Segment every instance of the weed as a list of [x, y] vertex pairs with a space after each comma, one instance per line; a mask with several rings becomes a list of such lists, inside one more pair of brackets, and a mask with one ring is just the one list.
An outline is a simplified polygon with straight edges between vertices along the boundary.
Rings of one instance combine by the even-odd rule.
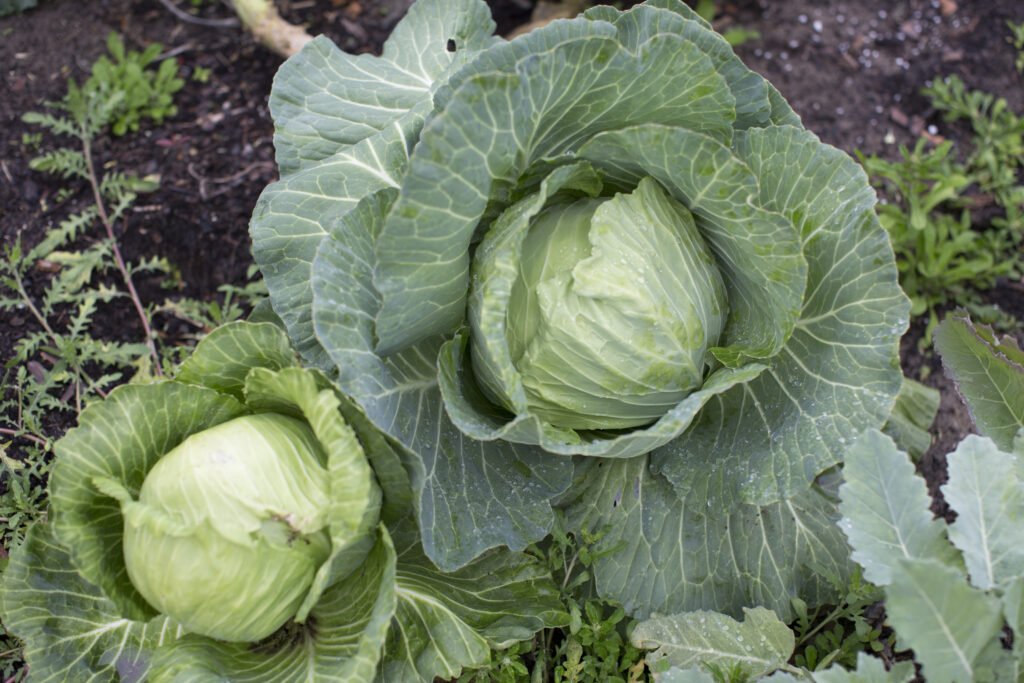
[[583, 533], [579, 539], [566, 531], [564, 521], [559, 518], [551, 537], [541, 545], [532, 547], [528, 550], [549, 568], [561, 587], [562, 599], [571, 621], [567, 627], [542, 631], [533, 640], [516, 644], [511, 648], [492, 652], [490, 665], [466, 673], [459, 679], [461, 683], [639, 683], [650, 680], [643, 652], [631, 644], [628, 636], [635, 623], [616, 602], [596, 598], [589, 568], [601, 555], [594, 550], [601, 537]]
[[796, 666], [812, 671], [824, 670], [834, 663], [850, 669], [856, 669], [858, 653], [867, 651], [876, 654], [894, 646], [894, 635], [883, 636], [882, 630], [865, 616], [871, 607], [882, 599], [881, 589], [863, 580], [859, 567], [852, 575], [848, 584], [841, 584], [836, 576], [831, 578], [839, 593], [844, 595], [842, 602], [830, 610], [821, 607], [810, 612], [804, 600], [793, 598], [792, 603], [797, 619], [792, 625], [796, 638], [796, 648], [793, 662]]
[[1018, 23], [1007, 21], [1007, 25], [1012, 35], [1007, 39], [1013, 46], [1017, 52], [1015, 63], [1015, 67], [1019, 73], [1024, 74], [1024, 22]]
[[121, 38], [115, 33], [110, 33], [107, 39], [107, 46], [113, 60], [103, 55], [93, 64], [90, 77], [82, 87], [88, 97], [95, 97], [100, 100], [117, 99], [108, 115], [112, 132], [119, 137], [129, 131], [137, 131], [142, 119], [147, 118], [159, 124], [167, 117], [175, 114], [177, 109], [173, 102], [173, 95], [183, 87], [184, 81], [178, 77], [177, 63], [170, 59], [162, 61], [155, 70], [149, 69], [163, 49], [159, 43], [150, 44], [143, 52], [127, 51]]
[[[1024, 267], [1020, 246], [1024, 238], [1024, 185], [1018, 180], [1024, 163], [1024, 120], [1009, 109], [1005, 100], [980, 91], [969, 91], [955, 75], [936, 82], [924, 92], [949, 121], [969, 121], [973, 135], [963, 163], [955, 158], [953, 144], [947, 141], [933, 147], [922, 137], [912, 151], [901, 147], [901, 161], [891, 162], [875, 156], [861, 159], [875, 186], [885, 191], [892, 201], [879, 207], [880, 219], [892, 238], [902, 285], [912, 301], [912, 314], [929, 316], [921, 347], [929, 346], [940, 308], [953, 304], [967, 308], [990, 324], [1007, 319], [1003, 313], [982, 304], [978, 291], [993, 288], [1000, 277], [1019, 277]], [[979, 224], [979, 210], [988, 207], [988, 226]]]

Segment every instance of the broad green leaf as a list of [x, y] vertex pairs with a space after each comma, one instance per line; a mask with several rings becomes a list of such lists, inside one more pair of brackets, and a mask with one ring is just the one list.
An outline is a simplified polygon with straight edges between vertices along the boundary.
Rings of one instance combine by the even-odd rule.
[[435, 338], [383, 359], [374, 353], [373, 318], [379, 306], [379, 296], [369, 285], [374, 262], [373, 241], [396, 194], [390, 190], [369, 196], [339, 222], [320, 249], [314, 270], [314, 315], [318, 333], [338, 370], [338, 385], [361, 405], [368, 419], [403, 446], [400, 453], [409, 472], [426, 554], [447, 571], [460, 567], [484, 551], [502, 544], [518, 550], [546, 535], [554, 521], [549, 500], [563, 492], [571, 481], [572, 462], [537, 449], [503, 442], [483, 443], [461, 433], [447, 416], [438, 386], [437, 359], [442, 340]]
[[[789, 126], [747, 130], [737, 135], [736, 151], [758, 178], [761, 204], [790, 218], [800, 233], [809, 270], [802, 311], [790, 339], [761, 376], [711, 400], [685, 435], [655, 453], [652, 460], [681, 493], [704, 489], [728, 506], [736, 498], [765, 505], [804, 488], [816, 474], [838, 463], [847, 447], [866, 428], [881, 426], [888, 417], [902, 380], [898, 367], [898, 341], [907, 325], [910, 304], [899, 287], [889, 239], [874, 213], [875, 195], [859, 165], [842, 152], [821, 143], [812, 133]], [[706, 481], [723, 483], [707, 489]]]
[[225, 681], [236, 683], [305, 683], [311, 681], [322, 683], [365, 683], [374, 680], [380, 655], [396, 606], [395, 569], [395, 550], [386, 530], [381, 526], [377, 542], [359, 569], [327, 590], [308, 616], [308, 626], [290, 625], [256, 645], [221, 642], [191, 635], [158, 652], [151, 683], [219, 683]]
[[169, 382], [155, 385], [126, 385], [113, 390], [106, 400], [90, 405], [80, 416], [79, 426], [69, 431], [55, 446], [56, 459], [50, 479], [50, 517], [54, 536], [67, 549], [73, 563], [85, 579], [97, 585], [125, 617], [137, 620], [147, 620], [157, 615], [130, 583], [123, 557], [122, 537], [124, 525], [119, 502], [95, 488], [94, 479], [106, 477], [116, 480], [136, 499], [145, 476], [157, 460], [190, 435], [244, 414], [245, 408], [233, 397], [202, 387]]
[[814, 606], [838, 598], [833, 583], [848, 581], [850, 570], [847, 547], [836, 523], [838, 516], [831, 494], [816, 487], [785, 501], [763, 507], [744, 504], [723, 507], [702, 496], [680, 498], [669, 482], [649, 470], [647, 455], [627, 460], [591, 460], [588, 467], [581, 467], [573, 492], [577, 497], [567, 510], [573, 528], [604, 534], [595, 547], [593, 571], [599, 594], [621, 602], [629, 613], [643, 619], [654, 612], [665, 614], [708, 609], [738, 617], [744, 607], [765, 606], [785, 620], [792, 617], [791, 597], [799, 596]]
[[938, 390], [904, 377], [895, 405], [882, 431], [893, 439], [901, 450], [907, 451], [914, 460], [920, 459], [932, 444], [932, 436], [928, 431], [937, 414], [940, 401], [940, 394]]
[[813, 679], [818, 683], [906, 683], [914, 678], [915, 672], [913, 664], [905, 661], [893, 664], [892, 668], [887, 671], [885, 662], [881, 659], [862, 652], [857, 654], [857, 665], [855, 670], [846, 670], [838, 665], [834, 665], [827, 669], [813, 674]]
[[921, 663], [925, 679], [930, 683], [949, 683], [975, 680], [975, 666], [978, 655], [999, 633], [1002, 623], [999, 603], [994, 597], [970, 586], [961, 571], [930, 559], [900, 560], [892, 573], [892, 582], [886, 589], [886, 608], [891, 624], [905, 644], [914, 650], [916, 660]]
[[247, 373], [253, 368], [260, 367], [276, 370], [297, 365], [297, 360], [288, 342], [287, 336], [278, 326], [268, 323], [233, 322], [215, 329], [197, 345], [191, 356], [183, 362], [175, 379], [180, 382], [205, 386], [241, 399]]
[[289, 175], [265, 188], [254, 210], [250, 226], [254, 257], [267, 284], [274, 310], [284, 323], [295, 347], [306, 362], [326, 370], [331, 363], [314, 335], [312, 320], [312, 290], [310, 282], [313, 259], [317, 248], [335, 222], [364, 196], [386, 187], [397, 187], [405, 170], [410, 152], [430, 106], [427, 101], [382, 131], [315, 164]]
[[1024, 354], [1011, 336], [999, 338], [987, 326], [974, 326], [965, 314], [954, 314], [941, 323], [935, 333], [935, 345], [941, 356], [947, 373], [954, 379], [981, 433], [994, 440], [1001, 450], [1010, 451], [1015, 434], [1024, 426]]
[[[346, 54], [324, 36], [316, 37], [299, 53], [284, 63], [275, 78], [270, 100], [270, 108], [277, 127], [274, 142], [282, 175], [289, 174], [333, 155], [342, 149], [379, 132], [419, 104], [429, 99], [437, 81], [450, 71], [465, 63], [480, 50], [492, 44], [494, 25], [488, 7], [480, 0], [421, 0], [413, 4], [386, 42], [381, 56]], [[453, 41], [455, 49], [449, 50], [449, 40]]]
[[963, 553], [972, 586], [982, 589], [996, 588], [1024, 574], [1024, 482], [1017, 475], [1017, 464], [1013, 455], [1001, 451], [987, 438], [968, 435], [948, 457], [948, 483], [942, 487], [943, 496], [958, 516], [949, 527], [949, 539]]
[[[439, 333], [451, 332], [463, 320], [469, 279], [469, 244], [491, 201], [506, 205], [511, 187], [535, 162], [572, 153], [588, 138], [601, 131], [650, 122], [684, 124], [724, 141], [730, 140], [736, 101], [709, 59], [698, 46], [674, 34], [660, 32], [632, 51], [617, 41], [612, 25], [578, 19], [554, 24], [487, 51], [460, 75], [460, 84], [420, 138], [401, 186], [401, 195], [378, 238], [374, 284], [383, 297], [377, 320], [378, 352], [387, 354]], [[481, 125], [480, 112], [487, 112], [487, 125]]]
[[637, 624], [630, 638], [636, 647], [653, 651], [646, 656], [646, 661], [653, 669], [663, 660], [667, 660], [674, 667], [686, 668], [701, 665], [713, 665], [729, 671], [737, 665], [750, 677], [758, 677], [785, 666], [795, 647], [795, 638], [792, 631], [770, 610], [759, 608], [744, 608], [744, 618], [742, 623], [718, 612], [698, 611], [653, 618]]
[[453, 573], [440, 572], [424, 554], [413, 533], [396, 531], [396, 544], [399, 548], [396, 588], [398, 602], [395, 616], [384, 650], [378, 682], [450, 679], [458, 676], [463, 668], [480, 667], [488, 661], [491, 649], [507, 647], [517, 641], [530, 639], [540, 629], [568, 623], [557, 589], [544, 565], [528, 555], [501, 550], [492, 551]]
[[768, 124], [771, 108], [768, 95], [768, 85], [764, 78], [747, 68], [737, 56], [723, 37], [680, 0], [669, 2], [647, 2], [643, 7], [620, 13], [607, 6], [591, 8], [583, 16], [590, 19], [608, 21], [616, 27], [620, 40], [632, 49], [659, 33], [673, 33], [697, 44], [712, 61], [716, 69], [724, 78], [736, 101], [737, 118], [734, 124], [738, 130]]
[[42, 683], [63, 683], [67, 681], [83, 681], [133, 683], [145, 679], [150, 666], [152, 650], [181, 636], [181, 630], [165, 617], [158, 617], [148, 622], [130, 620], [94, 585], [86, 581], [76, 572], [66, 551], [56, 542], [48, 525], [38, 524], [30, 529], [21, 545], [13, 549], [3, 576], [3, 619], [5, 627], [18, 635], [24, 644], [24, 652], [32, 681]]
[[914, 467], [906, 454], [899, 451], [889, 437], [875, 430], [869, 430], [847, 451], [844, 472], [845, 482], [840, 488], [842, 520], [840, 524], [853, 550], [852, 559], [864, 568], [865, 578], [879, 586], [890, 585], [902, 559], [931, 559], [946, 563], [956, 563], [955, 553], [945, 537], [945, 523], [940, 519], [934, 519], [929, 509], [931, 502], [924, 481], [915, 474]]
[[283, 178], [265, 189], [254, 211], [250, 227], [254, 256], [268, 285], [274, 310], [282, 319], [301, 356], [312, 365], [327, 369], [329, 361], [312, 333], [310, 271], [316, 248], [332, 223], [362, 197], [383, 187], [398, 187], [425, 118], [433, 109], [431, 92], [444, 82], [450, 72], [470, 60], [476, 52], [495, 41], [489, 36], [494, 27], [485, 4], [479, 0], [427, 0], [416, 4], [394, 30], [381, 57], [346, 55], [324, 39], [315, 40], [283, 66], [270, 97], [277, 131], [275, 138]]

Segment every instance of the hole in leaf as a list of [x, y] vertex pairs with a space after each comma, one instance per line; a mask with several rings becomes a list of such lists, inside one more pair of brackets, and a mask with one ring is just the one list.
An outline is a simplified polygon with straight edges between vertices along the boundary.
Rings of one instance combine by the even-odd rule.
[[456, 51], [457, 47], [456, 43], [454, 39], [448, 39], [447, 41], [446, 48], [447, 52], [452, 53]]

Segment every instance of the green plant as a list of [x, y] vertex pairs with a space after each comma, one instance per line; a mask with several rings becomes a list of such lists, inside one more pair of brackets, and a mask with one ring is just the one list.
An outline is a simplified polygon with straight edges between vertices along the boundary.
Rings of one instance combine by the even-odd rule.
[[[760, 38], [760, 33], [755, 30], [748, 29], [741, 27], [728, 28], [722, 33], [722, 37], [731, 45], [735, 47], [742, 45], [752, 40], [756, 40]], [[715, 19], [718, 13], [718, 4], [717, 0], [697, 0], [694, 9], [699, 16], [710, 24]]]
[[[328, 374], [407, 455], [425, 551], [443, 569], [453, 569], [495, 546], [524, 547], [549, 533], [561, 506], [575, 535], [605, 528], [591, 572], [600, 598], [620, 603], [629, 617], [704, 607], [735, 613], [755, 600], [788, 619], [796, 586], [811, 607], [838, 599], [822, 567], [843, 578], [850, 573], [845, 543], [832, 522], [836, 500], [816, 482], [864, 428], [885, 423], [901, 385], [896, 344], [906, 326], [909, 304], [900, 290], [888, 238], [874, 214], [875, 194], [857, 163], [808, 132], [774, 88], [742, 64], [725, 41], [681, 1], [653, 0], [624, 12], [603, 5], [508, 42], [491, 37], [492, 23], [482, 2], [424, 0], [412, 6], [379, 58], [352, 57], [319, 37], [280, 69], [271, 98], [281, 179], [263, 192], [250, 225], [255, 254], [276, 311], [305, 362]], [[573, 220], [572, 255], [530, 237], [541, 216], [592, 199], [594, 214]], [[575, 326], [567, 336], [548, 318], [532, 369], [512, 354], [538, 317], [513, 322], [513, 306], [534, 303]], [[586, 429], [544, 413], [527, 391], [545, 385], [588, 420]], [[551, 254], [552, 278], [541, 283], [519, 266], [530, 248]], [[625, 211], [636, 233], [618, 230], [607, 215]], [[357, 85], [356, 67], [375, 79], [372, 91]], [[711, 282], [716, 271], [726, 300]]]
[[137, 131], [142, 120], [148, 118], [159, 124], [168, 116], [172, 116], [178, 111], [173, 102], [173, 97], [184, 85], [184, 81], [178, 77], [178, 67], [174, 60], [168, 59], [161, 61], [155, 70], [149, 69], [164, 48], [158, 43], [149, 44], [142, 53], [126, 49], [118, 33], [113, 32], [108, 35], [107, 46], [112, 59], [102, 55], [93, 65], [90, 77], [82, 87], [84, 97], [113, 102], [107, 113], [112, 132], [119, 136], [131, 131]]
[[[912, 649], [928, 681], [1014, 680], [1024, 661], [1024, 624], [1021, 620], [1021, 592], [1024, 587], [1024, 479], [1020, 477], [1024, 446], [1024, 433], [1009, 452], [1000, 450], [989, 438], [969, 436], [948, 456], [949, 480], [941, 489], [946, 500], [958, 517], [951, 525], [932, 517], [925, 482], [916, 475], [910, 459], [885, 436], [869, 430], [848, 452], [844, 473], [847, 481], [841, 489], [843, 519], [841, 524], [853, 549], [853, 558], [864, 568], [866, 578], [885, 589], [887, 615], [901, 642]], [[1014, 650], [1008, 650], [1002, 642], [1004, 624], [1014, 632]]]
[[1024, 117], [1017, 116], [1009, 107], [1004, 98], [976, 90], [968, 91], [960, 77], [950, 76], [935, 82], [923, 91], [937, 110], [944, 112], [948, 121], [967, 120], [970, 124], [974, 135], [967, 165], [972, 181], [977, 183], [984, 192], [991, 194], [999, 205], [1005, 209], [1006, 217], [1002, 225], [1006, 231], [1016, 231], [1018, 240], [1024, 225], [1021, 221], [1024, 208], [1024, 185], [1020, 181], [1020, 172], [1024, 165]]
[[995, 442], [1002, 451], [1011, 451], [1017, 433], [1024, 425], [1024, 355], [1015, 338], [1009, 335], [1001, 337], [988, 327], [974, 325], [965, 312], [959, 311], [945, 318], [936, 335], [936, 346], [941, 356], [946, 373], [955, 381], [971, 412], [972, 416], [980, 431]]
[[1011, 21], [1007, 21], [1007, 25], [1012, 35], [1007, 39], [1018, 52], [1015, 62], [1015, 66], [1018, 72], [1024, 74], [1024, 22], [1019, 23], [1015, 23]]
[[[317, 371], [300, 368], [284, 334], [275, 324], [235, 322], [217, 329], [200, 342], [172, 379], [153, 384], [121, 386], [83, 411], [79, 425], [58, 441], [50, 484], [51, 510], [13, 551], [2, 581], [5, 626], [25, 641], [25, 656], [34, 678], [57, 680], [117, 680], [127, 670], [133, 680], [252, 680], [281, 682], [329, 679], [352, 681], [448, 679], [488, 661], [489, 653], [569, 620], [547, 568], [529, 555], [501, 550], [486, 554], [453, 573], [439, 573], [422, 552], [414, 526], [407, 521], [412, 491], [398, 454], [355, 407]], [[260, 637], [259, 642], [229, 642], [199, 635], [204, 632], [229, 640]]]
[[881, 205], [879, 211], [881, 221], [891, 237], [900, 273], [900, 283], [912, 301], [912, 315], [928, 315], [928, 323], [921, 344], [930, 344], [932, 332], [938, 323], [938, 310], [949, 304], [980, 306], [978, 291], [993, 287], [1000, 277], [1018, 275], [1024, 264], [1019, 252], [1022, 235], [1001, 225], [984, 231], [975, 227], [971, 210], [964, 195], [968, 187], [979, 181], [972, 171], [951, 158], [952, 143], [947, 141], [929, 150], [926, 139], [920, 139], [912, 150], [901, 147], [901, 161], [893, 162], [874, 156], [861, 160], [874, 183], [891, 197], [892, 201]]

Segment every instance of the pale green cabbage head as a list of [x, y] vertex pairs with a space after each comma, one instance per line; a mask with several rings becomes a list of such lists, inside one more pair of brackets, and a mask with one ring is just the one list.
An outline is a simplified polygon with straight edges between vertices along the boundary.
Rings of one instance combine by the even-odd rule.
[[[631, 192], [608, 197], [558, 201], [545, 208], [532, 222], [520, 249], [518, 274], [508, 300], [506, 334], [512, 361], [520, 374], [530, 410], [552, 425], [576, 429], [604, 429], [634, 427], [655, 421], [701, 384], [712, 360], [705, 352], [718, 341], [727, 317], [728, 301], [724, 284], [712, 254], [697, 229], [692, 214], [648, 176]], [[484, 389], [492, 400], [513, 409], [508, 390], [487, 370], [487, 352], [478, 341], [472, 347]], [[492, 305], [494, 301], [474, 296], [473, 305]], [[488, 276], [487, 268], [480, 268], [478, 281]], [[474, 342], [485, 336], [475, 329]]]
[[269, 635], [294, 616], [311, 586], [316, 571], [330, 554], [331, 542], [327, 527], [329, 485], [323, 452], [309, 426], [295, 418], [271, 413], [240, 417], [191, 436], [159, 460], [144, 480], [138, 501], [127, 500], [122, 507], [125, 519], [124, 551], [126, 567], [132, 583], [153, 607], [182, 624], [188, 631], [227, 641], [257, 641]]

